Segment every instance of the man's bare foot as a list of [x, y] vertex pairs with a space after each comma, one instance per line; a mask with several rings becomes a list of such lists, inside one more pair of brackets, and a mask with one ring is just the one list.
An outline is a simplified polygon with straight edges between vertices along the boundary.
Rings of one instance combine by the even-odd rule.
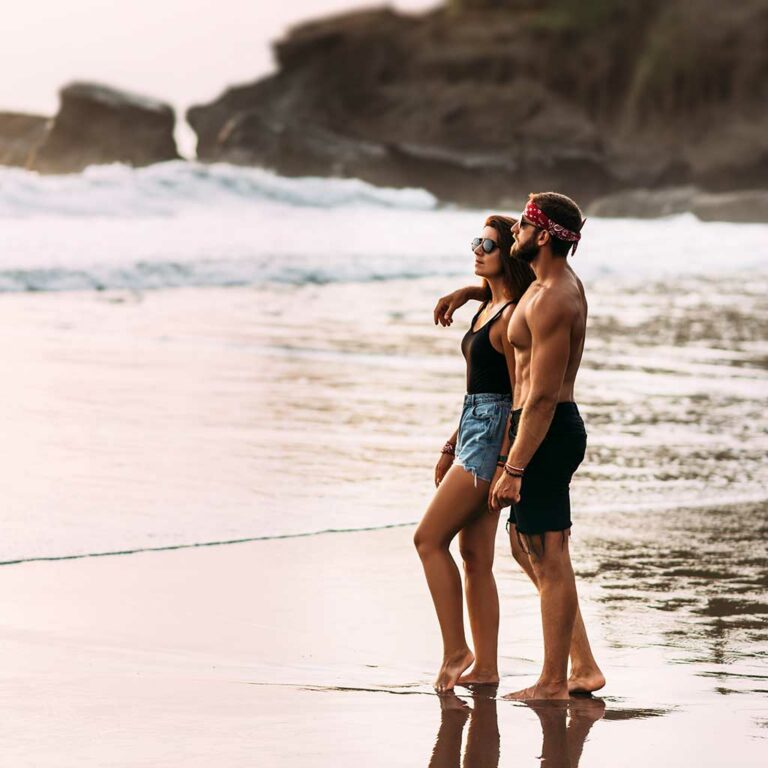
[[500, 680], [498, 671], [490, 670], [484, 670], [475, 664], [472, 668], [462, 675], [457, 681], [457, 685], [469, 687], [472, 686], [497, 686]]
[[597, 667], [584, 673], [576, 673], [572, 672], [568, 680], [568, 691], [572, 694], [576, 694], [593, 693], [603, 688], [606, 682], [605, 678], [600, 670]]
[[565, 683], [559, 685], [537, 682], [535, 685], [506, 695], [502, 697], [507, 700], [528, 701], [561, 700], [568, 700], [569, 696], [567, 686]]
[[434, 684], [434, 688], [436, 692], [441, 693], [452, 690], [462, 674], [474, 661], [474, 656], [467, 648], [466, 650], [445, 658]]

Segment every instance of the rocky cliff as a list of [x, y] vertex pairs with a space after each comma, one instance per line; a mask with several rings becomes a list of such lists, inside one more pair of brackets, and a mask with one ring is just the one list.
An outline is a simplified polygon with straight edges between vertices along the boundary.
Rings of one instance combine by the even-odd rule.
[[385, 185], [426, 187], [444, 200], [483, 206], [518, 199], [534, 189], [557, 188], [586, 201], [626, 189], [694, 185], [709, 192], [768, 187], [768, 3], [763, 0], [734, 0], [726, 5], [715, 0], [454, 0], [443, 9], [419, 16], [403, 15], [384, 8], [303, 24], [274, 46], [278, 72], [257, 82], [229, 90], [211, 104], [190, 108], [187, 118], [197, 134], [199, 158], [268, 166], [283, 174], [354, 176]]
[[173, 135], [175, 120], [174, 112], [169, 105], [146, 97], [92, 83], [72, 83], [60, 91], [60, 108], [45, 136], [33, 154], [30, 165], [33, 169], [48, 173], [63, 173], [78, 172], [90, 165], [116, 162], [137, 166], [179, 158]]
[[0, 112], [0, 165], [7, 165], [24, 167], [28, 165], [32, 154], [44, 139], [50, 122], [47, 117], [20, 113], [6, 112]]

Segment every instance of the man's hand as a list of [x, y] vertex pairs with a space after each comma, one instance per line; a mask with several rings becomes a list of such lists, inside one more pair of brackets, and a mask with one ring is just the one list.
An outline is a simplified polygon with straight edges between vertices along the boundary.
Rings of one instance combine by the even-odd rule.
[[452, 325], [454, 311], [464, 305], [470, 298], [467, 288], [461, 288], [439, 299], [434, 309], [434, 324], [439, 324], [445, 327]]
[[502, 475], [493, 487], [491, 495], [490, 507], [492, 511], [497, 512], [503, 508], [520, 501], [520, 496], [521, 478], [513, 477], [502, 469]]
[[488, 498], [488, 505], [489, 511], [495, 512], [499, 510], [493, 510], [492, 502], [494, 489], [498, 481], [504, 473], [503, 468], [497, 466], [496, 470], [493, 476], [489, 487]]
[[435, 486], [438, 486], [452, 465], [455, 457], [449, 453], [442, 453], [435, 468]]

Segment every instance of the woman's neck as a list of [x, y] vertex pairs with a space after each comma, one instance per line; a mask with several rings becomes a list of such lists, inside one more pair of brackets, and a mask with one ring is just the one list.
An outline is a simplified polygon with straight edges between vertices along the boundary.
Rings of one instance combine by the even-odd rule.
[[511, 300], [511, 297], [502, 277], [496, 278], [486, 279], [491, 291], [490, 305], [494, 305]]

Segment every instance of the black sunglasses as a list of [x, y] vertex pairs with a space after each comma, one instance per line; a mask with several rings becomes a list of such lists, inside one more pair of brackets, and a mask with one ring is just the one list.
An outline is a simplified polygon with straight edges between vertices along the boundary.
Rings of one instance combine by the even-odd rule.
[[497, 243], [493, 240], [489, 238], [474, 238], [471, 242], [471, 248], [474, 252], [482, 243], [482, 248], [485, 253], [489, 254], [499, 247]]

